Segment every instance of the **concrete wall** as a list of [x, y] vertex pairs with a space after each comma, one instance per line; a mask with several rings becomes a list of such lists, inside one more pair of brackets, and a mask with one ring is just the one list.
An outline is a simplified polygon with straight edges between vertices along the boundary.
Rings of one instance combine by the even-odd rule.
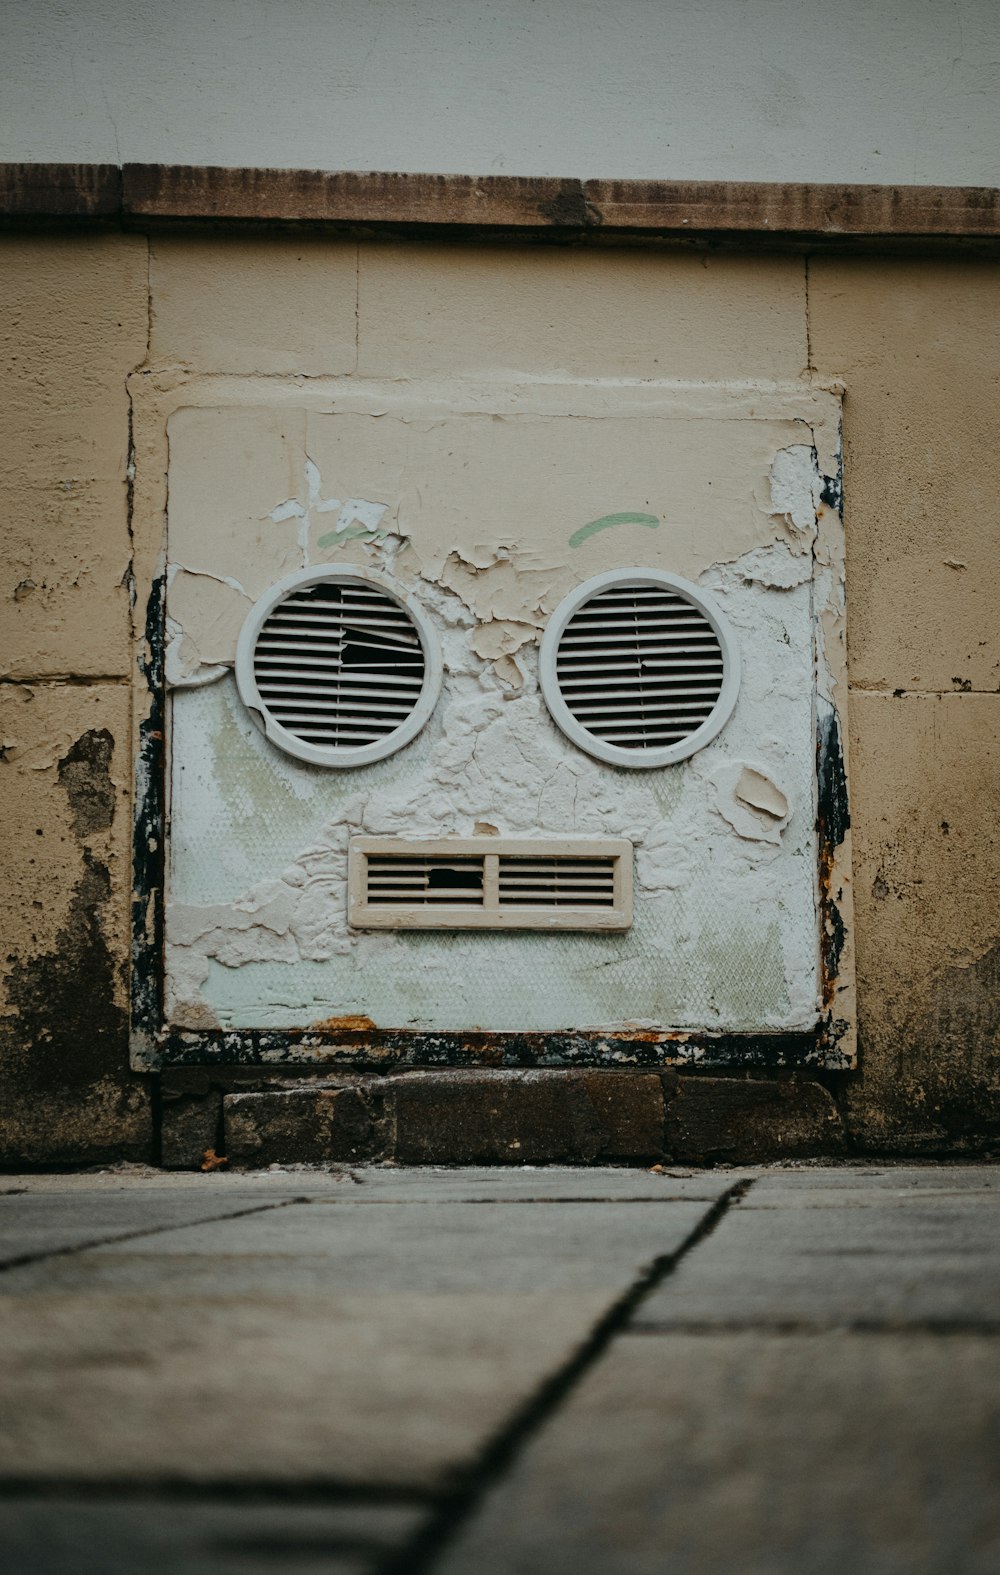
[[992, 0], [897, 0], [892, 6], [849, 0], [624, 0], [613, 6], [591, 0], [335, 0], [223, 0], [207, 7], [198, 0], [79, 0], [7, 0], [0, 26], [0, 99], [4, 106], [4, 155], [8, 160], [149, 162], [625, 178], [969, 184], [996, 182], [1000, 121], [997, 69], [1000, 11]]
[[[126, 376], [136, 368], [246, 370], [335, 370], [348, 358], [359, 284], [380, 303], [359, 358], [391, 352], [407, 370], [462, 360], [470, 369], [572, 365], [593, 330], [620, 345], [649, 345], [651, 321], [671, 372], [729, 376], [763, 353], [779, 357], [783, 376], [815, 370], [845, 379], [849, 640], [862, 1072], [843, 1091], [854, 1141], [869, 1150], [944, 1151], [1000, 1129], [1000, 1067], [997, 1055], [1000, 842], [995, 825], [996, 738], [1000, 712], [995, 508], [1000, 462], [993, 437], [1000, 349], [995, 302], [1000, 265], [989, 262], [494, 250], [354, 248], [342, 242], [77, 236], [5, 240], [3, 321], [10, 456], [5, 465], [8, 552], [2, 570], [3, 833], [8, 842], [7, 991], [2, 1045], [3, 1145], [8, 1162], [141, 1157], [153, 1151], [148, 1087], [127, 1071], [124, 977], [129, 874], [129, 566]], [[711, 365], [688, 362], [698, 344]]]

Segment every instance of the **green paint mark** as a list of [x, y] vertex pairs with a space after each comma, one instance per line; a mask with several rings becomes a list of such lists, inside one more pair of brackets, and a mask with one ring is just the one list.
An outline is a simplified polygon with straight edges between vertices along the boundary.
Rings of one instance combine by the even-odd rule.
[[330, 532], [319, 538], [316, 545], [321, 549], [352, 540], [363, 538], [375, 540], [386, 533], [380, 529], [374, 532], [363, 526], [356, 525], [339, 532]]
[[627, 511], [605, 515], [586, 524], [573, 533], [569, 539], [569, 547], [578, 547], [591, 536], [605, 529], [624, 524], [640, 524], [649, 528], [658, 528], [660, 521], [658, 517], [647, 513]]

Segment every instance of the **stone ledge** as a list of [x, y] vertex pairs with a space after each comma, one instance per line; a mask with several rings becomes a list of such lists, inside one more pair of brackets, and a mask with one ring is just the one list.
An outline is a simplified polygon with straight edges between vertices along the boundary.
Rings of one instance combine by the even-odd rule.
[[117, 223], [140, 229], [159, 224], [308, 225], [368, 234], [549, 237], [596, 241], [708, 240], [770, 246], [925, 246], [929, 243], [995, 246], [1000, 230], [1000, 191], [994, 187], [606, 179], [224, 167], [131, 163], [116, 165], [0, 162], [0, 221], [56, 224]]

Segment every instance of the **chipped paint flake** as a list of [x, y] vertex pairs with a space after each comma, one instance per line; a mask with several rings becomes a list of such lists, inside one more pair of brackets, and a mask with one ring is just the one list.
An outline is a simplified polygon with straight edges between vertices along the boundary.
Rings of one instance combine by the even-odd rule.
[[770, 505], [772, 513], [782, 517], [795, 532], [811, 532], [815, 529], [817, 511], [822, 497], [822, 482], [815, 448], [810, 444], [796, 444], [779, 450], [774, 458], [770, 474]]

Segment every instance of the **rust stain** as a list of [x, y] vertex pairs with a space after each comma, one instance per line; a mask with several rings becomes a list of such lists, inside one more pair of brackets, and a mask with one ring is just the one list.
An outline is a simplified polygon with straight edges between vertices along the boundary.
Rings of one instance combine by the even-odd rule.
[[347, 1014], [340, 1016], [334, 1016], [316, 1022], [309, 1026], [311, 1031], [327, 1034], [335, 1034], [345, 1032], [363, 1032], [374, 1031], [377, 1025], [371, 1017], [364, 1014]]
[[212, 1147], [204, 1150], [203, 1159], [200, 1168], [202, 1172], [213, 1172], [229, 1164], [228, 1156], [219, 1156]]

